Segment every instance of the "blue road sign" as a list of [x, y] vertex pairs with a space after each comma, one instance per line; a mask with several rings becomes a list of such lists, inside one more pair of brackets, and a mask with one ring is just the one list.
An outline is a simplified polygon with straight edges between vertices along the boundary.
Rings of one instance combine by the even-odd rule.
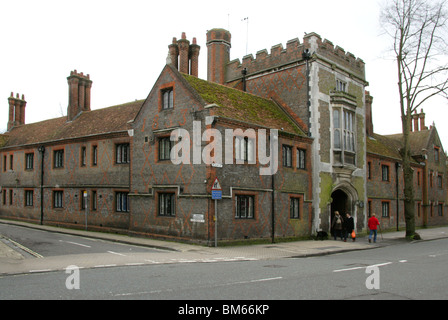
[[212, 199], [215, 200], [222, 200], [222, 190], [212, 190]]

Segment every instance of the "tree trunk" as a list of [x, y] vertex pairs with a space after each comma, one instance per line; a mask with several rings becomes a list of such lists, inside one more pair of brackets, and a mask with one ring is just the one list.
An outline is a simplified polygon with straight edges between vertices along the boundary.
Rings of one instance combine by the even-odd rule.
[[414, 171], [411, 166], [410, 134], [411, 117], [411, 113], [409, 109], [408, 110], [402, 119], [403, 123], [403, 148], [402, 153], [403, 161], [404, 183], [404, 207], [405, 211], [406, 233], [407, 238], [414, 236], [415, 232], [415, 212], [414, 189], [413, 183], [414, 181]]

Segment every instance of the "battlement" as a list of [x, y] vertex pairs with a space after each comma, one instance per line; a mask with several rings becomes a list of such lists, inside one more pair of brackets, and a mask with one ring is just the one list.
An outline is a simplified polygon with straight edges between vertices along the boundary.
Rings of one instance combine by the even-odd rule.
[[306, 46], [309, 46], [312, 53], [316, 53], [321, 59], [327, 59], [330, 63], [335, 64], [356, 76], [364, 80], [365, 80], [365, 64], [363, 60], [357, 57], [353, 54], [336, 45], [336, 46], [330, 41], [326, 39], [322, 40], [321, 36], [315, 33], [312, 33], [305, 35], [304, 40]]
[[319, 34], [313, 33], [305, 34], [302, 44], [297, 38], [288, 41], [285, 49], [281, 43], [271, 47], [270, 53], [265, 49], [258, 51], [255, 57], [251, 54], [243, 57], [242, 62], [238, 59], [229, 62], [227, 66], [227, 71], [226, 80], [230, 81], [241, 78], [242, 70], [246, 68], [249, 75], [265, 72], [282, 68], [295, 63], [303, 63], [302, 53], [308, 48], [316, 59], [325, 60], [335, 67], [339, 67], [361, 79], [365, 80], [365, 64], [362, 59], [357, 58], [351, 53], [338, 46], [334, 46], [332, 42], [326, 39], [322, 40]]

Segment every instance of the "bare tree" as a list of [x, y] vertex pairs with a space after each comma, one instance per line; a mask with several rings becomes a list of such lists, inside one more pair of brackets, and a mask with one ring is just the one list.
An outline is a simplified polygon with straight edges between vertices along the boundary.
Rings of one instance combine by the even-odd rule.
[[382, 26], [387, 35], [393, 40], [393, 50], [397, 64], [399, 99], [401, 109], [403, 136], [403, 146], [401, 153], [403, 162], [406, 233], [406, 237], [413, 237], [415, 233], [415, 207], [413, 183], [413, 170], [411, 166], [410, 134], [412, 113], [433, 97], [441, 95], [448, 99], [448, 65], [447, 60], [448, 46], [447, 21], [448, 17], [446, 5], [446, 0], [440, 1], [414, 0], [394, 0], [382, 8], [381, 18]]

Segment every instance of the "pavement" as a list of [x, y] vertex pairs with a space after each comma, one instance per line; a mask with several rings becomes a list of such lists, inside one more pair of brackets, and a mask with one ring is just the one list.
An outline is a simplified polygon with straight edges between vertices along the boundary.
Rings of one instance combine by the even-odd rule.
[[[345, 242], [331, 239], [322, 241], [309, 240], [263, 244], [214, 247], [168, 241], [89, 231], [68, 229], [0, 219], [0, 223], [25, 227], [60, 233], [68, 234], [95, 239], [147, 247], [156, 249], [156, 253], [135, 253], [131, 255], [113, 255], [109, 253], [99, 254], [69, 255], [54, 257], [43, 257], [17, 243], [11, 243], [9, 239], [3, 238], [0, 234], [0, 275], [13, 274], [22, 274], [66, 270], [67, 266], [75, 265], [81, 268], [92, 268], [139, 265], [181, 263], [207, 263], [231, 261], [269, 260], [287, 258], [303, 258], [315, 256], [334, 254], [351, 251], [373, 249], [405, 242], [405, 231], [378, 233], [377, 243], [369, 243], [366, 235], [360, 235], [354, 243], [350, 238]], [[427, 241], [448, 238], [448, 227], [418, 229], [422, 241]]]

